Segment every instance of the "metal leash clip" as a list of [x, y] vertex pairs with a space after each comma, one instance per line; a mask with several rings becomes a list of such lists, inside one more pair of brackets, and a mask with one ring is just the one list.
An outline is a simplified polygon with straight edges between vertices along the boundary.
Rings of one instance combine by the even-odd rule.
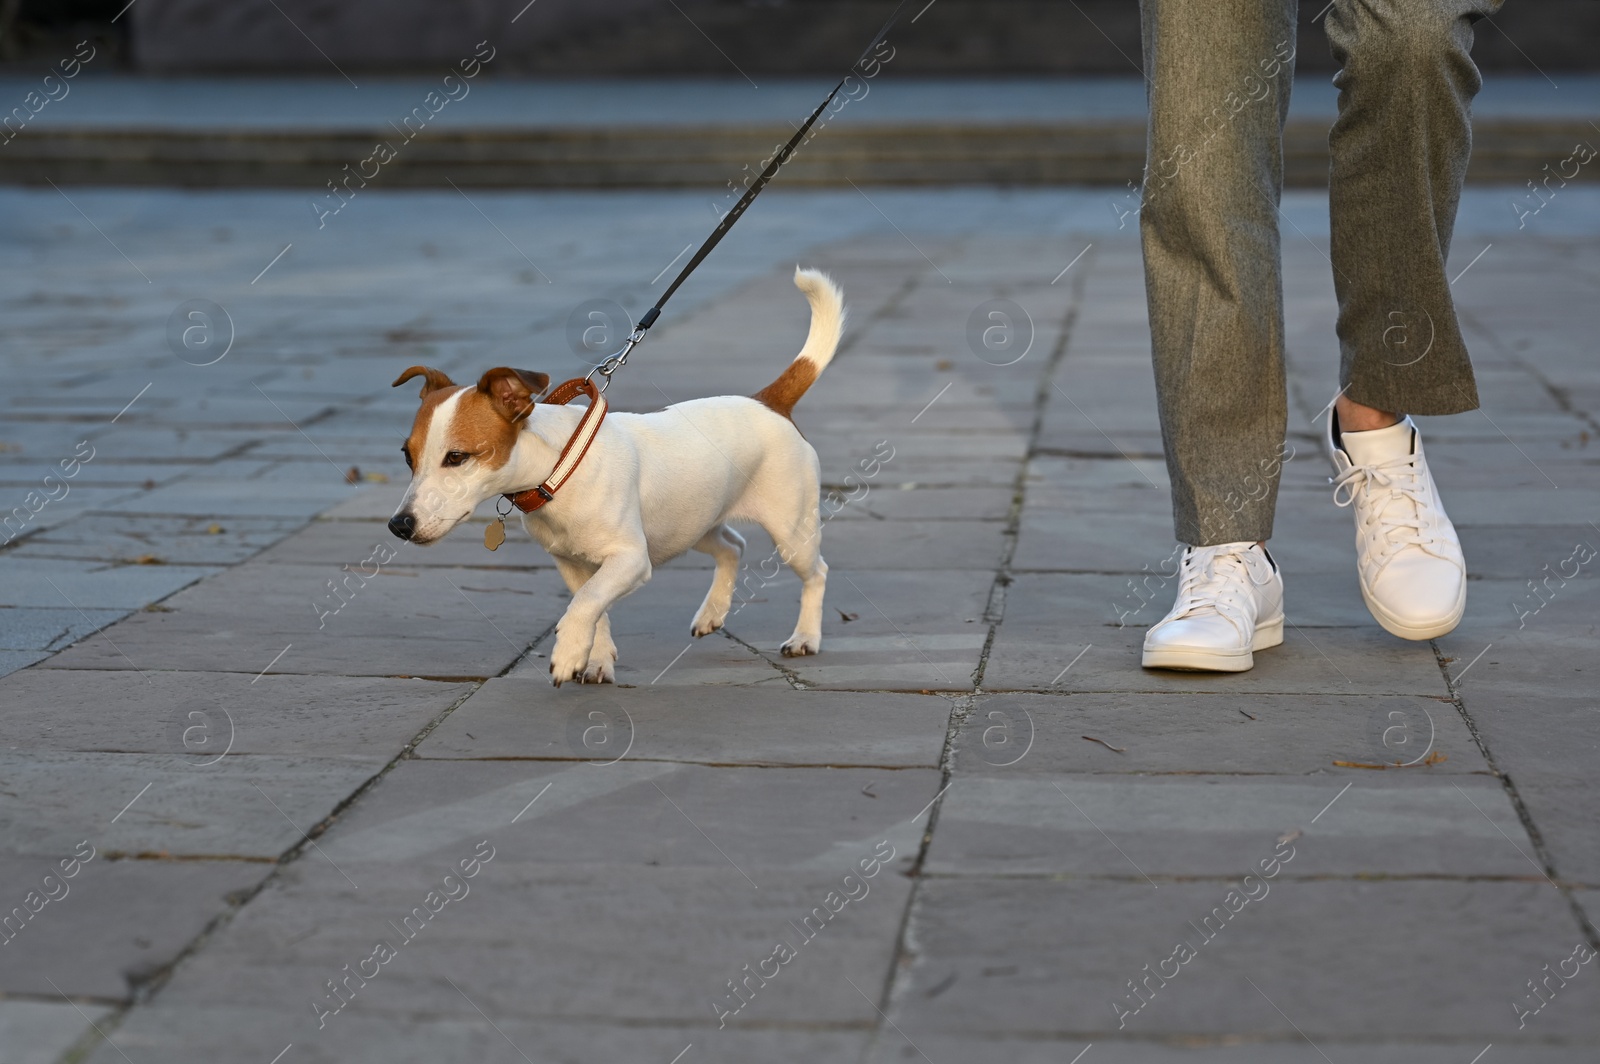
[[644, 339], [647, 327], [642, 325], [636, 327], [619, 352], [607, 358], [594, 367], [583, 379], [590, 382], [597, 373], [603, 378], [598, 390], [603, 393], [609, 385], [612, 375], [619, 369], [626, 365], [628, 356], [633, 348]]

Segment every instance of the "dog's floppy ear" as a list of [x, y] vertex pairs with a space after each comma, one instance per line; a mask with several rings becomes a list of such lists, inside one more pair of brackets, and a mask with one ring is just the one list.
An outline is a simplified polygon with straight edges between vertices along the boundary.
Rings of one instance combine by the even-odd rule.
[[550, 379], [547, 374], [506, 367], [497, 367], [486, 371], [478, 383], [478, 390], [491, 398], [502, 413], [511, 421], [517, 421], [528, 415], [534, 406], [533, 399], [544, 391]]
[[429, 367], [417, 365], [408, 368], [394, 381], [392, 387], [397, 387], [418, 376], [422, 376], [426, 379], [419, 397], [425, 397], [435, 391], [445, 388], [454, 386], [454, 382], [442, 371]]

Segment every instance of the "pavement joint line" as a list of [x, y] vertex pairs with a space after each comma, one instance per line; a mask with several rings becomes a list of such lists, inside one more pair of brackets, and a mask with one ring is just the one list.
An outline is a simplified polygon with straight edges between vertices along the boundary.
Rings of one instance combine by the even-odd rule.
[[1542, 862], [1541, 875], [1565, 896], [1570, 911], [1581, 933], [1591, 949], [1600, 952], [1600, 931], [1591, 920], [1577, 897], [1579, 887], [1569, 881], [1556, 879], [1554, 862], [1544, 841], [1543, 835], [1511, 776], [1500, 769], [1497, 759], [1460, 694], [1451, 681], [1444, 653], [1436, 640], [1432, 640], [1437, 662], [1451, 695], [1451, 699], [1490, 772], [1501, 781], [1502, 787], [1529, 839], [1531, 846]]
[[477, 606], [461, 587], [451, 580], [447, 572], [441, 570], [441, 574], [458, 592], [502, 637], [512, 649], [520, 655], [525, 649], [517, 645], [481, 608]]
[[266, 399], [303, 438], [331, 465], [343, 480], [345, 473], [305, 432], [277, 403], [253, 381], [251, 386]]
[[1353, 688], [1353, 683], [1345, 673], [1305, 633], [1301, 628], [1285, 616], [1285, 621], [1315, 649], [1319, 655], [1323, 657], [1340, 675], [1345, 681], [1348, 686]]
[[1459, 684], [1467, 671], [1481, 659], [1494, 644], [1490, 643], [1458, 674], [1450, 679], [1453, 684]]
[[451, 985], [489, 1024], [528, 1064], [533, 1064], [532, 1060], [523, 1052], [475, 1002], [446, 974], [444, 977]]
[[[337, 803], [323, 819], [301, 840], [270, 860], [276, 865], [268, 875], [242, 891], [165, 963], [146, 976], [130, 981], [131, 998], [115, 1004], [115, 1019], [119, 1024], [132, 1008], [155, 997], [182, 963], [201, 949], [242, 910], [282, 874], [310, 844], [312, 835], [321, 835], [347, 810], [385, 779], [404, 760], [413, 759], [416, 747], [426, 740], [439, 725], [481, 688], [482, 680], [476, 680], [470, 690], [462, 694], [420, 729], [396, 755]], [[553, 623], [545, 634], [555, 630]], [[511, 664], [502, 673], [511, 671]]]
[[1348, 781], [1338, 794], [1328, 803], [1323, 808], [1310, 822], [1314, 824], [1335, 803], [1353, 786], [1353, 781]]
[[[737, 645], [742, 647], [758, 660], [770, 666], [785, 679], [793, 690], [799, 691], [810, 690], [809, 686], [802, 680], [798, 671], [785, 665], [781, 656], [777, 659], [770, 658], [760, 648], [738, 636], [726, 627], [717, 630], [718, 633]], [[768, 679], [759, 682], [766, 683]]]
[[1052, 784], [1062, 795], [1106, 840], [1155, 889], [1159, 889], [1158, 885], [1115, 843], [1061, 787], [1059, 783], [1052, 781]]
[[1551, 485], [1553, 489], [1559, 490], [1559, 487], [1548, 474], [1523, 451], [1493, 420], [1480, 404], [1476, 409], [1506, 441], [1544, 477]]
[[898, 1033], [928, 1064], [932, 1064], [932, 1062], [897, 1024], [887, 1016], [874, 1000], [865, 994], [848, 976], [844, 976], [845, 980], [871, 1005], [876, 1013]]
[[90, 627], [91, 631], [85, 635], [85, 639], [98, 635], [104, 638], [145, 681], [153, 686], [153, 682], [147, 674], [137, 666], [104, 631], [112, 625], [107, 625], [96, 627], [87, 615], [66, 594], [49, 576], [44, 576], [45, 580], [59, 593]]
[[691, 649], [694, 644], [692, 639], [668, 664], [650, 681], [650, 685], [654, 685], [658, 681]]
[[1052, 381], [1050, 386], [1070, 403], [1086, 421], [1110, 443], [1115, 450], [1135, 468], [1151, 487], [1160, 490], [1159, 486], [1140, 468], [1136, 460], [1123, 451], [1109, 435], [1094, 422], [1059, 384]]
[[1245, 974], [1246, 981], [1267, 1001], [1269, 1005], [1283, 1017], [1295, 1030], [1328, 1064], [1333, 1064], [1323, 1052], [1286, 1013], [1281, 1010], [1249, 976]]
[[725, 860], [755, 889], [760, 890], [759, 886], [708, 836], [669, 795], [652, 779], [651, 783], [674, 808], [688, 821]]
[[1559, 890], [1559, 886], [1543, 867], [1530, 856], [1475, 802], [1459, 785], [1452, 782], [1452, 784], [1473, 807], [1516, 849], [1519, 854], [1539, 871], [1542, 877]]
[[48, 975], [44, 977], [63, 999], [67, 1001], [90, 1026], [100, 1038], [118, 1052], [128, 1064], [132, 1064], [131, 1060], [121, 1048], [115, 1044], [93, 1019], [86, 1014], [79, 1005], [68, 996]]
[[252, 781], [252, 785], [284, 818], [322, 857], [350, 883], [353, 889], [359, 889], [352, 879], [327, 855], [309, 834], [298, 827], [294, 822], [259, 785]]
[[840, 574], [884, 619], [911, 647], [933, 670], [944, 683], [953, 683], [933, 661], [916, 645], [915, 641], [905, 634], [881, 608], [859, 588], [847, 573], [841, 570]]
[[910, 819], [914, 822], [922, 817], [924, 813], [928, 812], [937, 800], [944, 795], [953, 784], [953, 779], [944, 784], [941, 788], [929, 802]]
[[252, 685], [267, 674], [288, 651], [292, 646], [291, 642], [281, 651], [272, 660], [251, 682]]

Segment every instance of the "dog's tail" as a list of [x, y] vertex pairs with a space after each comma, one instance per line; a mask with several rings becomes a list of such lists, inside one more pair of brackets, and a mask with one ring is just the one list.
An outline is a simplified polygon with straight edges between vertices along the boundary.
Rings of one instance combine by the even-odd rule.
[[752, 397], [786, 418], [791, 416], [793, 408], [830, 362], [839, 344], [846, 318], [842, 292], [833, 280], [819, 270], [796, 268], [793, 282], [806, 296], [810, 304], [812, 317], [806, 342], [797, 356], [777, 379]]

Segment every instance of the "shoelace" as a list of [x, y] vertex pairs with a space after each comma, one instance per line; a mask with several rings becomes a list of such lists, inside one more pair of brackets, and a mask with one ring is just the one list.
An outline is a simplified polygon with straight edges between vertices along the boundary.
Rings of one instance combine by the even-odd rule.
[[1185, 606], [1171, 615], [1171, 620], [1188, 617], [1208, 609], [1236, 624], [1243, 632], [1253, 627], [1246, 624], [1248, 600], [1241, 589], [1252, 582], [1248, 569], [1241, 552], [1236, 549], [1225, 551], [1213, 548], [1193, 548], [1186, 552], [1181, 566], [1178, 599]]
[[1353, 465], [1333, 479], [1335, 504], [1346, 508], [1360, 499], [1361, 534], [1370, 542], [1381, 542], [1374, 559], [1380, 567], [1396, 553], [1409, 546], [1417, 546], [1435, 554], [1434, 544], [1438, 538], [1431, 523], [1423, 521], [1425, 503], [1422, 497], [1427, 490], [1415, 453], [1367, 465]]

